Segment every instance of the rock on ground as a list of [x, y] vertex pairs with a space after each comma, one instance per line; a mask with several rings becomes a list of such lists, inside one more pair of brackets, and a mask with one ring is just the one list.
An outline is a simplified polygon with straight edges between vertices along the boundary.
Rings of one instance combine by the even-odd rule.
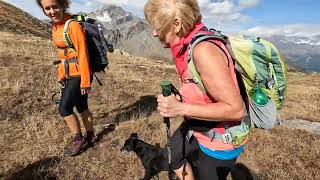
[[312, 122], [305, 120], [300, 119], [296, 119], [294, 120], [288, 120], [282, 121], [281, 125], [291, 128], [305, 130], [309, 131], [315, 134], [319, 134], [320, 136], [320, 123], [316, 122]]

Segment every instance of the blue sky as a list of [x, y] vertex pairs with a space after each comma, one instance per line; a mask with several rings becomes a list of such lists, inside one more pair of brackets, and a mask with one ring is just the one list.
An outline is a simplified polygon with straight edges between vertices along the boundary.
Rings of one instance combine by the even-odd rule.
[[[198, 0], [205, 22], [207, 26], [222, 30], [226, 32], [234, 33], [243, 32], [248, 32], [261, 35], [261, 33], [271, 34], [278, 33], [298, 33], [306, 35], [313, 35], [320, 34], [320, 0]], [[90, 12], [106, 4], [114, 4], [120, 6], [138, 16], [143, 17], [143, 6], [146, 0], [71, 0], [72, 3], [70, 11], [75, 13], [81, 11], [86, 12]], [[4, 0], [16, 6], [39, 18], [45, 18], [42, 13], [42, 12], [37, 6], [34, 0]]]
[[254, 24], [274, 24], [272, 25], [279, 24], [291, 24], [295, 23], [312, 24], [320, 23], [320, 12], [319, 14], [320, 6], [320, 0], [263, 0], [254, 8], [247, 9], [243, 12], [254, 18]]

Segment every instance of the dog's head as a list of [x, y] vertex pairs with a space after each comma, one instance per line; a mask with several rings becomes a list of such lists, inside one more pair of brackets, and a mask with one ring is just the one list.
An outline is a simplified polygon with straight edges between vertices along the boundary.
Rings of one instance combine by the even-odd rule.
[[138, 134], [136, 133], [132, 133], [130, 137], [126, 140], [123, 146], [120, 150], [122, 151], [120, 152], [128, 152], [133, 151], [136, 144], [139, 139]]

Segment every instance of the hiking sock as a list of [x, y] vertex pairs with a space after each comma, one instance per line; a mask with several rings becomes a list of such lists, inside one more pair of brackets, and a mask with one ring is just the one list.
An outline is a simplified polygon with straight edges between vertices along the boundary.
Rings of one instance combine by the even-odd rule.
[[86, 134], [86, 139], [91, 142], [94, 137], [94, 132], [92, 131], [87, 131]]
[[78, 134], [74, 134], [73, 137], [73, 141], [79, 141], [83, 140], [83, 137], [81, 133], [76, 133]]

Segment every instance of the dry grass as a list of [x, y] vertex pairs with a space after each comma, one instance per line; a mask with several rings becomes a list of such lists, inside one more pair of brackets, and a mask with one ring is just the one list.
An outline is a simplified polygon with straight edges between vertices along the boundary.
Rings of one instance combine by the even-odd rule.
[[[46, 24], [42, 22], [36, 18], [25, 12], [19, 9], [14, 6], [3, 1], [0, 1], [0, 31], [12, 32], [20, 34], [34, 35], [40, 37], [50, 37], [49, 25]], [[41, 11], [40, 7], [39, 9], [39, 13]]]
[[288, 75], [289, 80], [287, 96], [287, 101], [284, 109], [281, 113], [284, 119], [305, 119], [311, 121], [320, 122], [320, 75], [316, 73], [314, 74], [307, 74], [300, 72], [293, 72]]
[[262, 179], [314, 179], [320, 179], [320, 164], [318, 160], [320, 156], [320, 136], [312, 135], [304, 131], [290, 129], [280, 126], [279, 126], [270, 132], [257, 129], [252, 132], [250, 136], [250, 140], [245, 151], [241, 156], [238, 161], [247, 165], [255, 174]]
[[[114, 54], [110, 56], [110, 69], [104, 74], [98, 74], [104, 86], [100, 87], [94, 82], [94, 90], [90, 97], [90, 106], [96, 119], [94, 128], [101, 138], [95, 147], [76, 157], [64, 157], [62, 153], [64, 144], [68, 141], [69, 135], [68, 130], [63, 120], [59, 117], [56, 107], [50, 100], [51, 94], [58, 89], [55, 77], [55, 68], [50, 64], [55, 58], [54, 49], [46, 39], [30, 38], [1, 33], [0, 50], [0, 82], [2, 87], [0, 91], [0, 133], [0, 179], [16, 179], [20, 178], [41, 179], [49, 178], [66, 179], [106, 179], [110, 180], [129, 179], [137, 179], [143, 175], [141, 163], [137, 156], [133, 154], [126, 156], [119, 151], [125, 140], [133, 132], [137, 132], [142, 139], [152, 144], [160, 143], [163, 147], [166, 141], [165, 128], [162, 119], [156, 111], [156, 94], [160, 93], [159, 82], [164, 79], [177, 83], [174, 66], [142, 58]], [[270, 132], [261, 130], [254, 130], [250, 137], [250, 141], [244, 154], [239, 158], [239, 162], [244, 164], [262, 179], [320, 179], [320, 164], [317, 160], [320, 156], [320, 137], [306, 132], [289, 129], [279, 126]], [[297, 73], [290, 73], [288, 97], [288, 102], [282, 114], [286, 118], [296, 118], [300, 117], [319, 122], [319, 75], [313, 75]], [[181, 118], [173, 120], [174, 128], [180, 124]], [[111, 123], [116, 125], [115, 131], [107, 124]], [[166, 174], [162, 173], [159, 179], [166, 179]], [[44, 54], [40, 52], [48, 52]]]

